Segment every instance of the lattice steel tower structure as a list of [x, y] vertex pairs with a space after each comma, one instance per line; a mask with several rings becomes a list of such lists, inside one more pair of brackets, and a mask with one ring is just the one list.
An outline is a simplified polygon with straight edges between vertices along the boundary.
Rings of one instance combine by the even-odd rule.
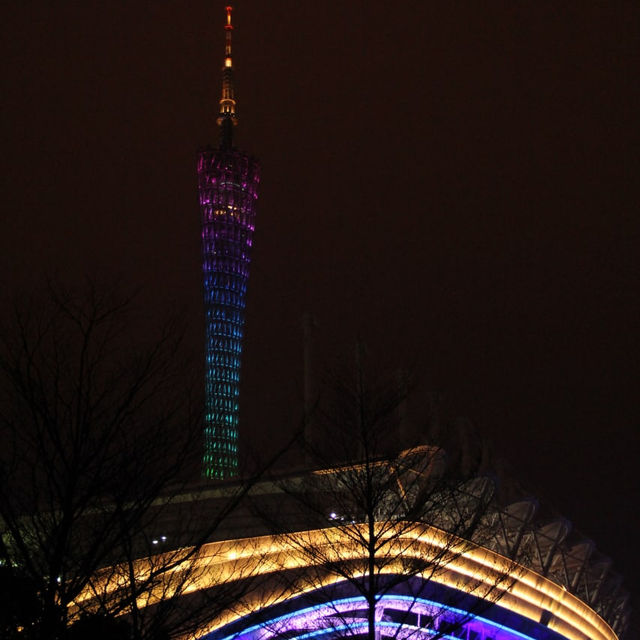
[[256, 160], [233, 146], [233, 131], [237, 123], [232, 54], [232, 6], [226, 6], [224, 67], [222, 73], [222, 92], [217, 120], [220, 136], [218, 149], [206, 148], [198, 153], [198, 178], [201, 218], [205, 316], [206, 320], [204, 450], [202, 475], [208, 478], [223, 479], [237, 475], [238, 456], [239, 393], [245, 301], [247, 286], [259, 180], [259, 166]]

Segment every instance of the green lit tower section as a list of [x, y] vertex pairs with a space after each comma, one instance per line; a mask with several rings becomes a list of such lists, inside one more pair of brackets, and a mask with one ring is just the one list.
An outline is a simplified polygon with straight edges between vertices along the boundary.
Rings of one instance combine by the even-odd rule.
[[238, 122], [233, 78], [231, 6], [226, 6], [225, 51], [222, 85], [222, 95], [217, 123], [220, 133], [219, 148], [205, 148], [198, 155], [198, 182], [202, 229], [203, 276], [206, 331], [205, 352], [205, 398], [203, 476], [214, 480], [234, 477], [238, 471], [238, 437], [240, 381], [245, 304], [259, 180], [259, 166], [256, 160], [233, 146], [233, 131]]

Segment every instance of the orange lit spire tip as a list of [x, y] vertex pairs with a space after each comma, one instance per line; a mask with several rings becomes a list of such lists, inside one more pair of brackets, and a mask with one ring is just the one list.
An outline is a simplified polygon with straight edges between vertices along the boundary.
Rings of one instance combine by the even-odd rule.
[[236, 105], [233, 74], [232, 47], [232, 35], [233, 31], [232, 20], [232, 12], [233, 8], [230, 4], [225, 7], [226, 12], [225, 31], [225, 52], [222, 82], [222, 94], [219, 104], [219, 113], [217, 119], [218, 126], [221, 127], [221, 142], [220, 147], [224, 149], [230, 149], [232, 146], [232, 130], [233, 126], [237, 125], [238, 119], [236, 113]]

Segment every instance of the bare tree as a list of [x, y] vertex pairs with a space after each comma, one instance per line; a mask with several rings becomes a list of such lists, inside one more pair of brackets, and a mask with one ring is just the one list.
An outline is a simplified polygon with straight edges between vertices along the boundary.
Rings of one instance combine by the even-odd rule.
[[126, 531], [119, 537], [118, 562], [103, 567], [91, 576], [82, 592], [70, 603], [73, 613], [110, 618], [124, 616], [132, 629], [132, 636], [137, 640], [156, 640], [173, 637], [190, 637], [209, 624], [236, 602], [248, 597], [260, 582], [260, 577], [251, 573], [258, 554], [254, 554], [246, 565], [240, 560], [234, 561], [232, 576], [224, 569], [211, 570], [211, 562], [227, 561], [229, 544], [219, 540], [228, 535], [226, 520], [239, 506], [260, 475], [254, 475], [247, 479], [209, 490], [199, 486], [193, 491], [165, 494], [151, 507], [154, 514], [148, 534], [133, 537]]
[[[90, 284], [80, 290], [70, 291], [50, 286], [44, 300], [15, 307], [11, 318], [6, 318], [0, 343], [0, 564], [16, 568], [33, 586], [40, 604], [36, 620], [30, 621], [31, 637], [55, 639], [64, 637], [72, 618], [84, 612], [109, 617], [126, 614], [132, 638], [158, 637], [186, 621], [176, 616], [176, 601], [184, 584], [171, 583], [163, 603], [146, 611], [138, 605], [161, 584], [166, 584], [173, 567], [192, 558], [243, 496], [246, 489], [240, 482], [208, 519], [197, 518], [198, 500], [185, 500], [188, 483], [197, 477], [201, 447], [201, 400], [193, 395], [192, 372], [177, 323], [168, 322], [136, 332], [133, 300]], [[94, 588], [96, 576], [119, 571], [118, 588], [105, 599], [94, 589], [93, 597], [81, 602], [77, 598]], [[143, 576], [132, 574], [135, 559], [150, 556], [152, 569]]]
[[[314, 415], [314, 438], [305, 442], [305, 460], [313, 462], [310, 469], [280, 480], [279, 485], [285, 496], [276, 512], [255, 506], [296, 555], [305, 557], [305, 570], [281, 571], [289, 595], [304, 594], [306, 604], [313, 603], [314, 593], [323, 613], [313, 623], [336, 636], [363, 636], [376, 640], [384, 624], [386, 636], [410, 638], [419, 604], [466, 553], [484, 542], [484, 537], [492, 534], [485, 518], [494, 505], [494, 482], [478, 473], [483, 452], [479, 447], [474, 458], [468, 450], [461, 456], [449, 456], [436, 442], [428, 445], [416, 443], [401, 442], [399, 424], [404, 417], [402, 407], [408, 393], [407, 385], [367, 380], [360, 351], [354, 375], [333, 377]], [[421, 609], [423, 629], [427, 624], [431, 638], [438, 638], [453, 632], [479, 613], [479, 608], [496, 600], [508, 585], [511, 567], [492, 576], [490, 582], [469, 582], [466, 592], [478, 596], [466, 615], [451, 615], [451, 608], [460, 604], [453, 589], [441, 600], [442, 608]], [[385, 615], [382, 601], [389, 595], [402, 593], [402, 608]], [[285, 619], [267, 630], [270, 636], [291, 635]], [[357, 596], [359, 604], [347, 603], [346, 596]]]

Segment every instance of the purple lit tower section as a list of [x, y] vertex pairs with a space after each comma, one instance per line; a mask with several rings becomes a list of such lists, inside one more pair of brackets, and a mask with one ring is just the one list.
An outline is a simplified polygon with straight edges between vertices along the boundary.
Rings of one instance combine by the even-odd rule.
[[235, 476], [238, 470], [239, 393], [245, 304], [259, 180], [259, 166], [256, 160], [233, 147], [233, 130], [237, 123], [231, 48], [232, 24], [231, 17], [232, 7], [227, 5], [225, 31], [226, 38], [221, 100], [217, 123], [220, 130], [220, 144], [217, 149], [207, 148], [198, 153], [199, 198], [202, 222], [202, 241], [205, 315], [206, 320], [204, 450], [202, 476], [214, 479], [223, 479]]

